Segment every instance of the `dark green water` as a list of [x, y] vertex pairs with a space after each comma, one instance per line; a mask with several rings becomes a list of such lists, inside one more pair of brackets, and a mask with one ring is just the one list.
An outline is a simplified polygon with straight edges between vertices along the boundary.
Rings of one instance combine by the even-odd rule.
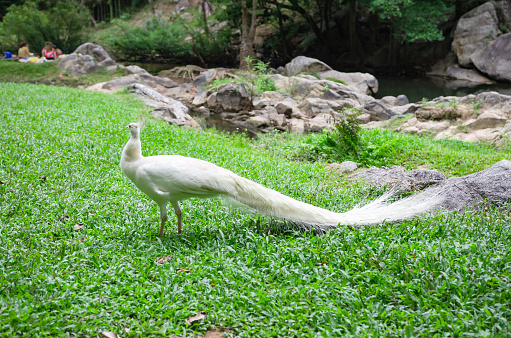
[[403, 94], [407, 96], [410, 102], [416, 102], [420, 101], [424, 98], [431, 99], [441, 96], [456, 96], [460, 97], [485, 91], [494, 91], [511, 96], [511, 85], [500, 84], [496, 85], [481, 85], [473, 87], [456, 87], [454, 82], [449, 82], [437, 77], [418, 77], [420, 78], [400, 77], [376, 76], [379, 83], [379, 88], [378, 92], [374, 97], [381, 98], [385, 96], [395, 96]]

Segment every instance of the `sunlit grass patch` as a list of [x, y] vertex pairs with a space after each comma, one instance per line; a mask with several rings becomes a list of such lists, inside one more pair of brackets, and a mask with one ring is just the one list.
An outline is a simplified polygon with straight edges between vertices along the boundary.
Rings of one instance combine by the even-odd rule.
[[[269, 336], [286, 337], [340, 336], [344, 337], [389, 336], [506, 336], [510, 329], [510, 207], [490, 207], [486, 210], [419, 217], [415, 220], [354, 229], [344, 228], [319, 235], [302, 231], [278, 231], [273, 221], [243, 214], [217, 199], [183, 201], [184, 234], [178, 237], [172, 217], [162, 240], [157, 238], [159, 217], [156, 205], [135, 188], [119, 170], [120, 153], [129, 136], [124, 126], [148, 112], [142, 104], [127, 94], [108, 95], [70, 88], [2, 83], [0, 124], [0, 336], [96, 336], [103, 331], [114, 331], [123, 336], [162, 337], [203, 335], [209, 327], [228, 328], [241, 337]], [[304, 202], [341, 212], [377, 197], [383, 189], [365, 190], [357, 186], [346, 186], [333, 179], [320, 163], [297, 162], [285, 158], [280, 151], [293, 146], [297, 140], [274, 139], [282, 144], [278, 148], [266, 139], [266, 150], [244, 136], [180, 129], [149, 118], [141, 136], [144, 155], [177, 154], [205, 159]], [[204, 310], [208, 316], [188, 326], [185, 319]], [[80, 222], [83, 226], [79, 231], [72, 228]]]

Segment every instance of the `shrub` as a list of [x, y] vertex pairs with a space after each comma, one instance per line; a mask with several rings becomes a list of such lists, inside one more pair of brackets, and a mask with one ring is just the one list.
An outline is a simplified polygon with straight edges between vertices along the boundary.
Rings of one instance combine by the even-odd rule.
[[181, 20], [171, 22], [153, 17], [140, 27], [135, 27], [131, 23], [119, 20], [114, 20], [115, 26], [102, 35], [100, 37], [114, 54], [118, 57], [125, 59], [142, 60], [158, 58], [173, 59], [181, 59], [186, 58], [188, 63], [191, 57], [200, 57], [206, 60], [216, 59], [225, 59], [226, 51], [229, 47], [230, 35], [229, 31], [221, 30], [218, 32], [211, 32], [209, 35], [201, 31], [198, 27], [190, 26]]
[[56, 2], [56, 5], [48, 10], [39, 10], [36, 2], [32, 1], [28, 1], [22, 5], [16, 5], [10, 6], [7, 13], [0, 24], [0, 32], [2, 49], [8, 49], [14, 51], [18, 50], [17, 44], [22, 41], [27, 41], [32, 52], [38, 53], [43, 49], [45, 41], [50, 41], [57, 45], [64, 53], [69, 53], [75, 50], [77, 46], [83, 43], [87, 38], [83, 33], [83, 28], [89, 25], [89, 12], [87, 8], [72, 0], [65, 0]]
[[353, 160], [354, 159], [360, 160], [361, 149], [363, 144], [360, 135], [360, 131], [361, 129], [358, 123], [357, 118], [362, 112], [358, 109], [350, 107], [344, 107], [341, 111], [342, 117], [336, 119], [336, 122], [332, 131], [325, 131], [322, 137], [313, 139], [309, 137], [309, 141], [314, 140], [311, 142], [310, 153], [313, 157], [325, 157], [341, 161], [349, 159]]

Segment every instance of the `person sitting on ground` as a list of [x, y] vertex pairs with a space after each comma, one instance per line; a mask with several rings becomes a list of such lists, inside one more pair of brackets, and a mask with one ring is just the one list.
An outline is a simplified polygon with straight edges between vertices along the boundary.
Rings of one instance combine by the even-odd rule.
[[42, 50], [42, 57], [46, 58], [48, 60], [55, 60], [56, 58], [55, 49], [54, 51], [53, 44], [49, 41], [45, 43], [45, 47]]
[[24, 41], [19, 44], [18, 57], [18, 58], [22, 58], [26, 60], [30, 57], [30, 53], [28, 43], [25, 41]]
[[65, 56], [61, 49], [59, 48], [56, 47], [58, 46], [53, 45], [53, 49], [55, 52], [55, 58], [57, 59], [61, 59]]
[[60, 59], [63, 55], [63, 53], [61, 49], [57, 48], [55, 44], [52, 45], [54, 52], [55, 50], [55, 53], [56, 59]]

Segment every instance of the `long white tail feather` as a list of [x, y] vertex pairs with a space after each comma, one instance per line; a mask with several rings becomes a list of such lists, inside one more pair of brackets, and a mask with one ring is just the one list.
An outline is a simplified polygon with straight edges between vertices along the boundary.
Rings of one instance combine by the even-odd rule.
[[390, 204], [385, 203], [397, 193], [399, 189], [393, 189], [367, 205], [353, 209], [344, 213], [337, 213], [302, 202], [265, 187], [259, 184], [234, 174], [235, 183], [234, 188], [225, 195], [236, 204], [240, 204], [253, 209], [260, 214], [286, 220], [294, 223], [303, 225], [307, 228], [312, 227], [316, 229], [326, 230], [344, 225], [353, 225], [374, 224], [389, 221], [409, 219], [417, 215], [434, 209], [442, 203], [442, 199], [437, 195], [422, 193], [408, 197]]

